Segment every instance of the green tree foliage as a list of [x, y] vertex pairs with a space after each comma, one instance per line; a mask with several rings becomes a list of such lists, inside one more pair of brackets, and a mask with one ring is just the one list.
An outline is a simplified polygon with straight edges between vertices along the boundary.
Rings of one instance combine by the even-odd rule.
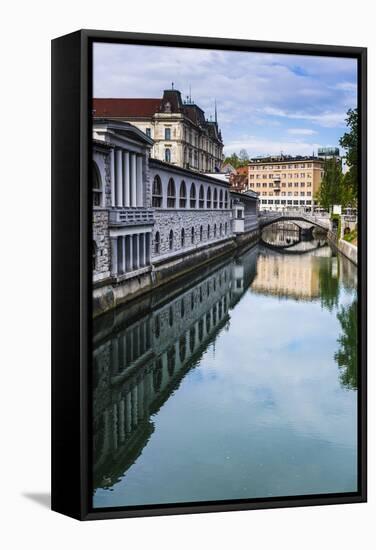
[[226, 157], [224, 160], [224, 164], [231, 164], [234, 168], [238, 168], [247, 165], [249, 161], [248, 152], [244, 149], [243, 149], [239, 152], [239, 156], [235, 153], [234, 153], [230, 156]]
[[345, 150], [345, 157], [349, 170], [346, 174], [344, 182], [348, 192], [350, 200], [352, 201], [356, 200], [358, 193], [358, 109], [350, 109], [347, 113], [346, 123], [349, 129], [349, 131], [345, 133], [339, 141], [340, 146]]
[[320, 293], [321, 307], [332, 311], [334, 307], [338, 306], [339, 290], [339, 284], [338, 277], [332, 275], [332, 258], [323, 258], [320, 263], [318, 275], [319, 275], [319, 289]]
[[335, 355], [335, 359], [341, 371], [340, 377], [341, 383], [343, 386], [349, 389], [357, 389], [358, 385], [357, 352], [357, 299], [350, 306], [346, 307], [342, 306], [340, 311], [337, 316], [341, 326], [342, 333], [338, 340], [340, 346]]
[[334, 158], [330, 158], [325, 161], [324, 170], [324, 175], [318, 192], [316, 196], [316, 199], [322, 208], [328, 209], [335, 204], [343, 204], [344, 193], [343, 176], [340, 163]]

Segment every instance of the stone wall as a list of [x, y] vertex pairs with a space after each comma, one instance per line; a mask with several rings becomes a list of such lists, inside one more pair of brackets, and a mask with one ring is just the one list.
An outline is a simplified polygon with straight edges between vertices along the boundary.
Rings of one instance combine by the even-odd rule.
[[[153, 229], [152, 250], [152, 262], [157, 262], [160, 260], [173, 256], [178, 252], [182, 253], [195, 250], [200, 248], [223, 240], [232, 236], [231, 221], [231, 210], [158, 210], [155, 210], [155, 224]], [[156, 235], [158, 231], [160, 239], [159, 253], [156, 253]], [[170, 250], [169, 235], [171, 230], [173, 231], [173, 246]], [[185, 232], [185, 242], [182, 247], [181, 237], [183, 227]], [[192, 227], [194, 230], [194, 241], [192, 244]], [[202, 240], [200, 240], [200, 229], [202, 225]], [[210, 235], [208, 238], [208, 226], [210, 226]], [[222, 223], [222, 235], [220, 230]], [[214, 235], [215, 230], [216, 225], [216, 235]]]
[[93, 209], [93, 240], [95, 244], [93, 244], [96, 251], [95, 265], [93, 260], [93, 281], [99, 281], [110, 276], [110, 264], [111, 260], [110, 253], [110, 243], [108, 223], [109, 211], [100, 209]]

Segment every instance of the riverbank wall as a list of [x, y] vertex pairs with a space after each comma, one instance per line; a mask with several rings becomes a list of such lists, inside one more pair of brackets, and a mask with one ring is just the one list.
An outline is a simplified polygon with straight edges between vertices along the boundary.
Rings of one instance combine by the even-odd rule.
[[201, 269], [212, 262], [240, 251], [258, 242], [261, 230], [257, 227], [249, 231], [210, 245], [191, 250], [154, 263], [143, 272], [135, 277], [126, 277], [120, 282], [112, 281], [97, 285], [93, 292], [92, 315], [96, 318], [107, 312], [166, 284], [170, 283]]
[[336, 234], [330, 230], [328, 233], [328, 240], [333, 247], [342, 254], [354, 264], [358, 266], [358, 250], [357, 246], [351, 244], [343, 239], [338, 239]]

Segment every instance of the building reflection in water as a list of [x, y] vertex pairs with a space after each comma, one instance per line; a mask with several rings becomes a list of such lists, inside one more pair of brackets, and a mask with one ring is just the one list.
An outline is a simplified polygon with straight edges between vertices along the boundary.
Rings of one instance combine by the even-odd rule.
[[[93, 402], [93, 489], [111, 488], [136, 461], [147, 444], [154, 430], [153, 417], [176, 390], [187, 373], [197, 365], [205, 351], [213, 344], [224, 327], [230, 324], [230, 313], [246, 292], [306, 301], [321, 300], [321, 307], [328, 309], [337, 302], [340, 285], [352, 292], [356, 286], [356, 267], [336, 256], [327, 244], [305, 254], [282, 254], [257, 245], [242, 255], [202, 269], [196, 278], [179, 279], [177, 284], [167, 286], [94, 321]], [[356, 388], [354, 367], [350, 365], [349, 386]], [[339, 354], [343, 373], [346, 367], [339, 349]], [[342, 349], [346, 347], [348, 340], [341, 340]]]
[[154, 429], [151, 416], [156, 413], [178, 386], [185, 374], [196, 365], [199, 359], [229, 320], [229, 311], [238, 301], [252, 282], [256, 271], [257, 248], [253, 248], [242, 258], [228, 260], [215, 268], [207, 268], [205, 274], [195, 281], [190, 280], [151, 295], [135, 305], [110, 313], [94, 322], [93, 390], [94, 394], [93, 414], [94, 426], [93, 458], [94, 470], [94, 489], [111, 487], [135, 461], [148, 441]]

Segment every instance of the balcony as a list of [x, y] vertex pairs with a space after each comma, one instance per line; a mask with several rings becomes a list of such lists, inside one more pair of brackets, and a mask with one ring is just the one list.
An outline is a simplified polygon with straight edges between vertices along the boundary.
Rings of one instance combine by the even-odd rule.
[[154, 217], [153, 210], [142, 207], [136, 207], [134, 208], [129, 208], [111, 209], [109, 216], [109, 224], [112, 226], [126, 226], [149, 225], [154, 225]]

